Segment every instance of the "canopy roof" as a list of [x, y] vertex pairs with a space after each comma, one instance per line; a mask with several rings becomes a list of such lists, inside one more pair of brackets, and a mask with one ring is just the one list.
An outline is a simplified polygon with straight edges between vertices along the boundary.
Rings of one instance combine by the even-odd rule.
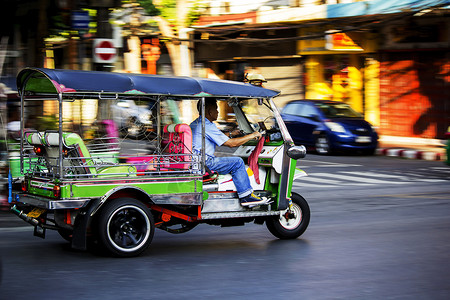
[[107, 93], [141, 95], [160, 95], [183, 96], [206, 97], [231, 97], [229, 96], [244, 98], [270, 98], [278, 95], [279, 91], [272, 90], [259, 87], [250, 84], [233, 81], [186, 77], [133, 74], [108, 72], [90, 71], [64, 70], [39, 68], [25, 68], [17, 75], [17, 88], [20, 93], [45, 94], [74, 94]]

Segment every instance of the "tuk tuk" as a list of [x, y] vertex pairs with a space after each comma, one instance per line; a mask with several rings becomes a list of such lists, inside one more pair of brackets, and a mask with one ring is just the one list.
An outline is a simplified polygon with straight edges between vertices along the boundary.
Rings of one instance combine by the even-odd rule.
[[[292, 191], [293, 180], [307, 174], [296, 167], [297, 159], [305, 157], [306, 151], [303, 146], [295, 146], [273, 100], [280, 92], [245, 83], [197, 78], [48, 69], [42, 68], [26, 68], [17, 75], [17, 86], [21, 97], [20, 114], [20, 159], [14, 163], [9, 178], [9, 199], [12, 212], [34, 226], [34, 236], [45, 238], [46, 229], [55, 230], [76, 249], [87, 249], [89, 244], [97, 246], [114, 256], [126, 257], [139, 255], [150, 246], [156, 228], [173, 233], [185, 233], [201, 223], [223, 226], [234, 226], [252, 222], [264, 224], [275, 237], [282, 239], [294, 239], [303, 234], [309, 224], [310, 210], [306, 199]], [[220, 175], [206, 167], [205, 150], [193, 151], [190, 123], [198, 116], [197, 107], [204, 111], [204, 103], [209, 96], [217, 100], [223, 113], [217, 128], [237, 127], [244, 135], [258, 130], [263, 133], [263, 141], [254, 154], [258, 141], [250, 141], [232, 150], [227, 149], [221, 154], [240, 157], [248, 164], [249, 156], [256, 157], [256, 163], [248, 172], [254, 193], [268, 200], [263, 204], [250, 207], [241, 206], [236, 191], [237, 182], [233, 182], [230, 174]], [[46, 129], [27, 121], [29, 103], [34, 108], [41, 104], [43, 114], [54, 116], [54, 124]], [[200, 114], [202, 125], [202, 145], [205, 145], [205, 114]], [[114, 111], [126, 111], [132, 108], [133, 114], [117, 116]]]

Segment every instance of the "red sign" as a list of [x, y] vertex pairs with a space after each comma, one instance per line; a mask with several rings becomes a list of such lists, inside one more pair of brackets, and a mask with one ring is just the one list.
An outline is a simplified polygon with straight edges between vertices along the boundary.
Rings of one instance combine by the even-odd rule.
[[117, 51], [115, 47], [112, 39], [95, 39], [94, 42], [94, 62], [99, 63], [110, 63], [115, 61], [117, 57]]
[[346, 51], [363, 51], [364, 49], [360, 46], [351, 38], [345, 33], [343, 32], [337, 32], [339, 33], [330, 34], [326, 35], [326, 44], [325, 48], [329, 50]]

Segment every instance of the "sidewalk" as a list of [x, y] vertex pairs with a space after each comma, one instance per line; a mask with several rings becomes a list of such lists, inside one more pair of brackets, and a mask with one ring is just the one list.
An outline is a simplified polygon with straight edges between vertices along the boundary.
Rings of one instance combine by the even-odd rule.
[[446, 148], [445, 150], [446, 140], [407, 137], [387, 136], [380, 136], [378, 148], [376, 152], [377, 155], [381, 155], [406, 158], [411, 159], [420, 159], [429, 160], [446, 161]]

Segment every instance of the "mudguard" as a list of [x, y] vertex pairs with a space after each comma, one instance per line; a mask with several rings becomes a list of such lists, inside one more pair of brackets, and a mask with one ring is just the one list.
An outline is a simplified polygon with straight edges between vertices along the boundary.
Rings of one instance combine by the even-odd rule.
[[87, 206], [81, 209], [81, 211], [75, 220], [71, 247], [74, 249], [83, 250], [87, 250], [87, 229], [90, 224], [92, 220], [92, 212], [97, 209], [100, 204], [101, 199], [97, 198], [90, 201]]

